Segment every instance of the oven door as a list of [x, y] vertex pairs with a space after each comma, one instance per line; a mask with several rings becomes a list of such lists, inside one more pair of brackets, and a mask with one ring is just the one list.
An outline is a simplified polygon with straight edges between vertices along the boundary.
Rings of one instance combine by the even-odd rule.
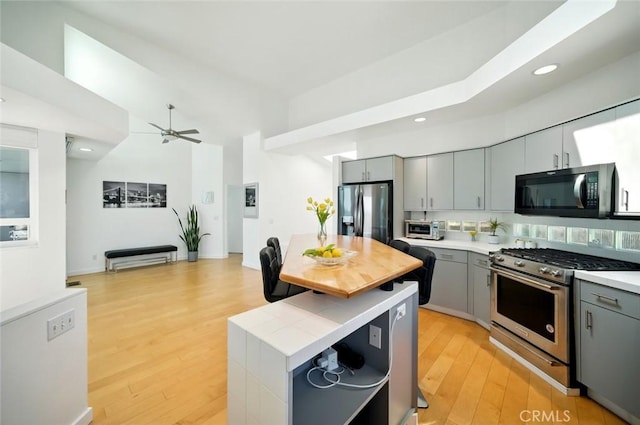
[[569, 311], [568, 304], [570, 300], [569, 293], [569, 287], [514, 272], [492, 267], [491, 272], [492, 283], [491, 304], [491, 320], [516, 335], [563, 362], [569, 363], [569, 336], [568, 331]]

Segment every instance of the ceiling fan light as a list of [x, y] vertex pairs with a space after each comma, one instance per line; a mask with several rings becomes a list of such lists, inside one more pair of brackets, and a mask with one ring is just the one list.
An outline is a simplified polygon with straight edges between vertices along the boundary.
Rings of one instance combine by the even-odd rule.
[[174, 135], [167, 135], [165, 136], [164, 136], [166, 140], [173, 141], [177, 139], [178, 138]]

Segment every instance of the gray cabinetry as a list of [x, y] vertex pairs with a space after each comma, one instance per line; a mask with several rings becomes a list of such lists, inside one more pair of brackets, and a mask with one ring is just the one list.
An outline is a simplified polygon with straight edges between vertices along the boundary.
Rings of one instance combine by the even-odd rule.
[[469, 290], [473, 297], [469, 307], [474, 309], [469, 311], [475, 316], [477, 322], [482, 326], [489, 330], [490, 320], [490, 287], [491, 283], [490, 278], [489, 261], [488, 256], [475, 253], [469, 253]]
[[491, 180], [490, 199], [491, 203], [490, 206], [493, 211], [514, 211], [515, 176], [524, 173], [524, 138], [519, 138], [495, 145], [490, 148], [491, 163], [491, 171], [490, 176]]
[[381, 157], [352, 161], [346, 161], [342, 163], [342, 183], [356, 183], [372, 181], [394, 180], [394, 156]]
[[610, 149], [615, 142], [615, 136], [611, 130], [614, 126], [615, 116], [615, 109], [610, 109], [604, 111], [583, 117], [563, 124], [561, 168], [570, 168], [601, 163], [612, 162], [613, 156]]
[[404, 158], [404, 211], [426, 211], [427, 207], [427, 156], [420, 157]]
[[469, 150], [454, 152], [454, 209], [469, 210], [483, 210], [485, 203], [485, 149], [475, 149]]
[[428, 305], [430, 304], [462, 312], [467, 312], [468, 308], [467, 303], [467, 293], [468, 289], [467, 274], [467, 252], [454, 250], [429, 248], [437, 257], [432, 280], [432, 286], [431, 297]]
[[616, 162], [617, 178], [616, 187], [618, 191], [617, 196], [617, 206], [616, 211], [620, 214], [640, 214], [640, 167], [638, 163], [640, 156], [640, 142], [638, 138], [640, 131], [640, 100], [616, 107], [615, 110], [616, 119], [615, 132], [616, 137], [615, 146], [615, 158], [608, 162]]
[[602, 397], [640, 419], [640, 403], [638, 403], [637, 386], [640, 381], [640, 308], [640, 295], [634, 294], [585, 281], [579, 280], [579, 317], [577, 336], [578, 380], [598, 396]]
[[562, 168], [561, 162], [563, 146], [563, 129], [561, 125], [546, 129], [525, 136], [525, 173], [531, 173]]
[[454, 175], [453, 152], [444, 154], [433, 155], [427, 157], [427, 164], [428, 210], [453, 210]]

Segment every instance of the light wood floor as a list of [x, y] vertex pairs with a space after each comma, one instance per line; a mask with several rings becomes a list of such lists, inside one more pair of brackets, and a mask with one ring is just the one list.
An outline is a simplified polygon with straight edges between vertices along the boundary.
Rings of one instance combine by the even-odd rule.
[[[226, 318], [264, 304], [260, 272], [242, 267], [240, 254], [224, 260], [201, 260], [196, 263], [180, 263], [70, 277], [70, 281], [79, 280], [88, 291], [89, 404], [94, 410], [94, 424], [155, 424], [226, 424]], [[419, 383], [431, 406], [419, 412], [419, 424], [524, 424], [519, 415], [525, 410], [546, 412], [546, 418], [553, 414], [558, 423], [585, 424], [624, 424], [621, 420], [597, 404], [583, 397], [565, 397], [490, 344], [487, 331], [474, 323], [419, 308]], [[522, 418], [531, 424], [552, 423], [532, 420], [526, 411]]]

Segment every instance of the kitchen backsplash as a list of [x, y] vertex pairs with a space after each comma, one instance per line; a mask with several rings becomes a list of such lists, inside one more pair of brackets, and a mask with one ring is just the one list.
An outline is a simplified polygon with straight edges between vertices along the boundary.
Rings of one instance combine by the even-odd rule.
[[471, 240], [470, 231], [474, 230], [478, 232], [476, 240], [485, 241], [489, 231], [487, 227], [489, 219], [494, 218], [506, 223], [508, 230], [496, 232], [501, 236], [501, 243], [509, 244], [514, 246], [529, 242], [541, 247], [553, 248], [631, 261], [640, 262], [640, 223], [635, 220], [604, 220], [551, 217], [530, 217], [511, 213], [459, 211], [440, 211], [438, 212], [411, 212], [409, 218], [416, 220], [439, 220], [447, 222], [445, 239], [462, 240]]

